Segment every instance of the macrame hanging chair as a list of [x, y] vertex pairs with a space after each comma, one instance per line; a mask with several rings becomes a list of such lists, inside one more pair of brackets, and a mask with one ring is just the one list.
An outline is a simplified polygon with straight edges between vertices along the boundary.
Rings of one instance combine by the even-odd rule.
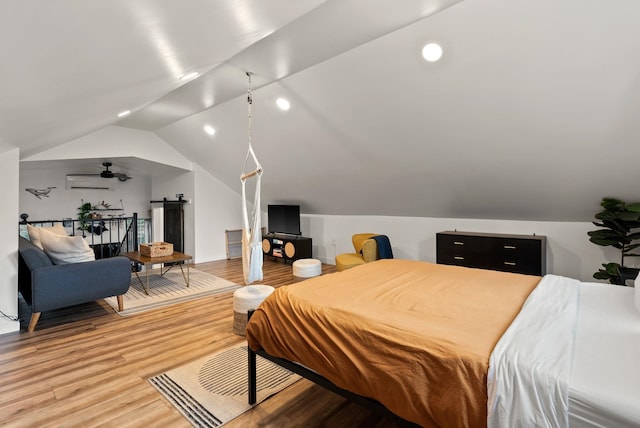
[[[263, 259], [261, 228], [260, 202], [261, 180], [263, 169], [256, 156], [252, 146], [252, 102], [251, 73], [247, 72], [248, 80], [248, 93], [247, 97], [248, 107], [248, 149], [240, 179], [242, 184], [242, 203], [243, 219], [242, 242], [243, 273], [245, 282], [247, 285], [263, 279], [263, 270], [262, 272]], [[250, 218], [249, 217], [246, 194], [246, 180], [255, 177], [256, 180], [254, 200]], [[252, 171], [246, 172], [250, 156], [255, 164], [255, 168]]]

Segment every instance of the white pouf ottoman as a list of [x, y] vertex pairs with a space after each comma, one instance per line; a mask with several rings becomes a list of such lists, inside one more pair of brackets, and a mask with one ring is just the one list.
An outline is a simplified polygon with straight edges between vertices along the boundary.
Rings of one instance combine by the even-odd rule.
[[310, 277], [314, 277], [320, 275], [322, 271], [321, 262], [317, 259], [299, 259], [293, 263], [293, 275], [297, 277], [307, 278]]
[[234, 313], [233, 332], [244, 337], [247, 323], [247, 318], [249, 310], [255, 309], [275, 290], [274, 287], [267, 285], [249, 285], [236, 290], [233, 295], [233, 307]]

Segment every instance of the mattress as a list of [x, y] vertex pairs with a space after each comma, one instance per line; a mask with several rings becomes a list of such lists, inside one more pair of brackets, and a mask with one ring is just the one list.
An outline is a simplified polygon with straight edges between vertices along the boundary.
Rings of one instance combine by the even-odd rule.
[[640, 313], [634, 306], [634, 288], [598, 283], [582, 283], [580, 290], [581, 296], [573, 366], [569, 388], [569, 419], [571, 428], [601, 427], [612, 428], [640, 427]]

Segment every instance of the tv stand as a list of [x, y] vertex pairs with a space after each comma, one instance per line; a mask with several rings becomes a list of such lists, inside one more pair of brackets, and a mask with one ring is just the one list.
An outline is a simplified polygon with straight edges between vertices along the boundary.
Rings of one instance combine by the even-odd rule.
[[293, 235], [270, 233], [263, 236], [262, 246], [264, 257], [268, 256], [273, 257], [274, 261], [278, 259], [283, 259], [286, 265], [288, 260], [294, 261], [300, 259], [312, 257], [312, 239], [308, 237], [304, 237], [297, 235]]

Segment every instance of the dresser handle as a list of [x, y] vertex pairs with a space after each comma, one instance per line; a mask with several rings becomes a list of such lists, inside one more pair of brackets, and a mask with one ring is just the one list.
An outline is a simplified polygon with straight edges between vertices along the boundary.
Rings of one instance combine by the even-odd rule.
[[504, 262], [505, 265], [514, 266], [516, 266], [516, 263], [514, 262]]
[[457, 260], [464, 260], [464, 257], [460, 256], [454, 256], [454, 259]]
[[516, 247], [514, 246], [508, 245], [504, 245], [504, 249], [516, 249]]
[[456, 241], [454, 241], [454, 245], [464, 245], [464, 242]]

